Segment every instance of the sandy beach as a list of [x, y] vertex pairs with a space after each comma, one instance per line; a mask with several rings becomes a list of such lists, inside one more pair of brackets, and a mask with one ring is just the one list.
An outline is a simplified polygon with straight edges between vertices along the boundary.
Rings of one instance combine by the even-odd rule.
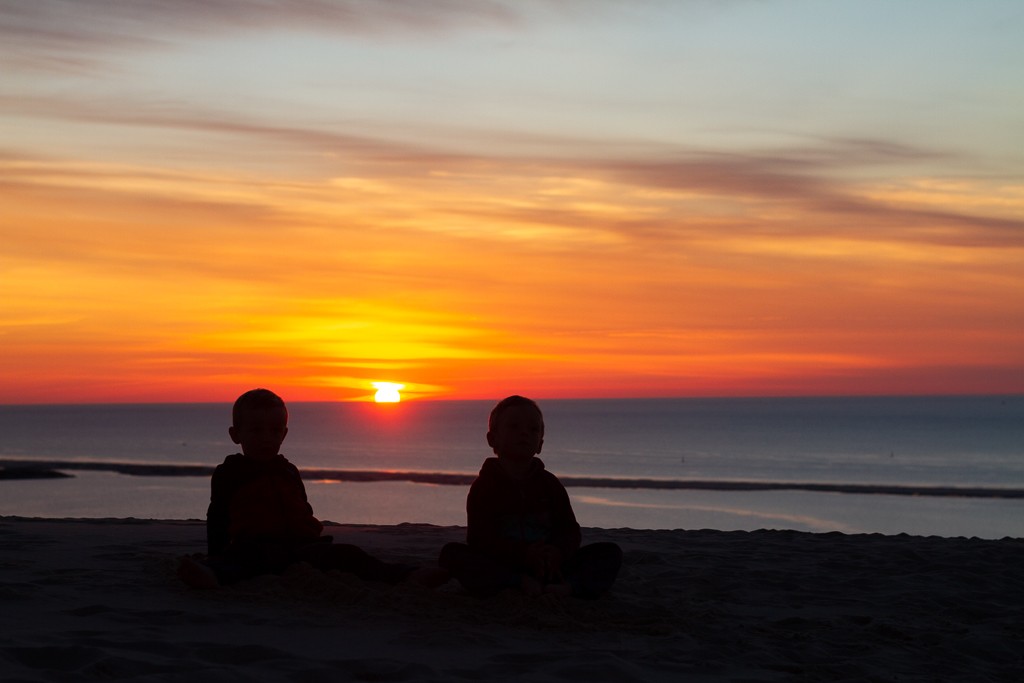
[[[613, 681], [1018, 681], [1024, 679], [1024, 541], [775, 531], [736, 532], [585, 529], [585, 541], [612, 540], [623, 546], [626, 562], [613, 593], [596, 601], [529, 597], [510, 593], [486, 600], [470, 598], [453, 582], [433, 591], [409, 585], [387, 587], [297, 566], [282, 577], [264, 577], [228, 588], [205, 591], [186, 588], [174, 575], [178, 556], [205, 549], [205, 528], [201, 521], [0, 519], [0, 600], [4, 639], [0, 654], [0, 677], [6, 681], [134, 680], [139, 681], [456, 681], [460, 680]], [[375, 526], [329, 525], [336, 541], [355, 543], [385, 559], [430, 564], [445, 541], [462, 539], [463, 528], [420, 525]]]

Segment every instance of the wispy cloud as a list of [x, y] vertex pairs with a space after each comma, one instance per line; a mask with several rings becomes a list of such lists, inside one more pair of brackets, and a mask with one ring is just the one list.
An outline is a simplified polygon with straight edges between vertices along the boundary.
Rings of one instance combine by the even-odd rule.
[[103, 74], [111, 70], [109, 57], [135, 52], [165, 50], [192, 39], [275, 31], [298, 31], [368, 37], [381, 36], [440, 35], [467, 27], [517, 25], [524, 17], [514, 4], [491, 0], [402, 0], [382, 2], [367, 0], [223, 0], [168, 2], [161, 0], [51, 0], [36, 2], [0, 0], [0, 66], [10, 72], [69, 74]]
[[0, 63], [53, 71], [78, 70], [96, 67], [98, 55], [128, 51], [158, 49], [187, 38], [275, 31], [293, 31], [371, 37], [443, 36], [448, 33], [485, 28], [516, 29], [535, 22], [585, 16], [622, 3], [618, 0], [593, 1], [525, 0], [217, 0], [169, 2], [162, 0], [51, 0], [31, 2], [0, 0]]
[[124, 41], [133, 46], [141, 35], [224, 32], [269, 28], [273, 29], [302, 28], [312, 30], [357, 33], [391, 31], [426, 33], [465, 26], [494, 25], [514, 25], [525, 20], [527, 7], [553, 3], [523, 3], [494, 0], [392, 0], [385, 2], [366, 0], [215, 0], [171, 2], [160, 0], [51, 0], [25, 3], [18, 0], [4, 0], [0, 5], [0, 32], [7, 37], [69, 47], [109, 46], [112, 40], [115, 47]]
[[[483, 153], [452, 149], [439, 142], [416, 144], [361, 130], [267, 123], [253, 117], [160, 103], [96, 100], [88, 102], [52, 97], [18, 98], [0, 96], [0, 109], [70, 122], [164, 131], [169, 134], [211, 134], [222, 140], [225, 156], [237, 149], [274, 149], [307, 165], [310, 158], [320, 158], [320, 179], [309, 179], [309, 191], [323, 193], [336, 169], [347, 168], [349, 173], [383, 182], [388, 191], [416, 195], [416, 186], [443, 185], [468, 200], [446, 211], [478, 221], [478, 231], [503, 223], [557, 227], [565, 233], [602, 231], [632, 241], [692, 239], [716, 234], [804, 238], [818, 234], [832, 238], [971, 247], [1024, 247], [1024, 220], [1017, 218], [1024, 191], [1006, 188], [1009, 209], [1000, 206], [999, 199], [979, 201], [989, 189], [986, 176], [962, 179], [963, 184], [976, 186], [975, 201], [966, 201], [967, 191], [942, 202], [942, 184], [920, 182], [922, 164], [956, 171], [965, 164], [959, 155], [886, 140], [817, 139], [799, 147], [745, 153], [663, 148], [626, 151], [624, 141], [563, 138], [550, 145], [551, 155]], [[729, 220], [707, 205], [732, 204]], [[897, 191], [899, 182], [918, 185], [915, 196]], [[73, 168], [79, 182], [100, 170]], [[1, 181], [16, 182], [15, 167], [7, 167]], [[489, 193], [501, 178], [503, 199]], [[45, 173], [51, 179], [62, 172], [52, 164]], [[403, 177], [414, 187], [402, 187]]]

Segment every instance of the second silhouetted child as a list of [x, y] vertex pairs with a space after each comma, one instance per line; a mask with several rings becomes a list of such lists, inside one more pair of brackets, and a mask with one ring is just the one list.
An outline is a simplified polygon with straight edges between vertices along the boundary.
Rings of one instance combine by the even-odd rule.
[[596, 543], [581, 547], [581, 532], [565, 488], [536, 455], [541, 451], [544, 435], [543, 415], [535, 402], [521, 396], [510, 396], [497, 404], [490, 414], [486, 438], [496, 457], [486, 459], [468, 494], [467, 505], [467, 543], [448, 543], [441, 551], [440, 564], [472, 594], [488, 596], [507, 588], [519, 588], [530, 594], [546, 592], [593, 598], [607, 591], [615, 580], [622, 560], [621, 548], [612, 543]]

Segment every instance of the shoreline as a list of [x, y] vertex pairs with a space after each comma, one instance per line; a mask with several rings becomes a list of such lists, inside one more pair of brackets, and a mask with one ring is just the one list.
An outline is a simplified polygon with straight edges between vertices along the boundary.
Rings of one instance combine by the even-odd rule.
[[[0, 622], [9, 636], [0, 654], [6, 676], [28, 680], [81, 677], [228, 680], [482, 680], [697, 680], [898, 680], [1009, 681], [1024, 673], [1024, 593], [1021, 589], [1024, 541], [781, 531], [584, 529], [584, 542], [611, 540], [624, 548], [624, 567], [611, 594], [595, 601], [530, 599], [510, 592], [489, 600], [470, 599], [454, 581], [433, 592], [407, 586], [387, 587], [298, 567], [279, 577], [264, 577], [213, 591], [188, 590], [174, 576], [177, 557], [205, 549], [205, 525], [199, 520], [0, 518], [0, 542], [5, 560], [0, 566]], [[385, 559], [430, 564], [445, 541], [463, 539], [461, 526], [328, 524], [325, 532]]]
[[[560, 475], [559, 480], [568, 488], [598, 488], [654, 490], [690, 490], [747, 492], [764, 491], [800, 491], [868, 495], [889, 495], [967, 498], [1024, 499], [1024, 488], [983, 486], [923, 485], [906, 485], [780, 481], [669, 479]], [[60, 478], [74, 476], [66, 471], [101, 471], [141, 477], [211, 477], [216, 466], [189, 464], [121, 462], [111, 461], [45, 460], [0, 458], [0, 479]], [[395, 481], [450, 486], [470, 486], [476, 477], [475, 473], [318, 468], [299, 468], [303, 480], [347, 483]]]

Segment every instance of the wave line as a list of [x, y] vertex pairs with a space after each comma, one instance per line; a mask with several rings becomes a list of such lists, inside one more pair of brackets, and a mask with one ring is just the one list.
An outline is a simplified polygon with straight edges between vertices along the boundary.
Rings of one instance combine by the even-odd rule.
[[[558, 478], [565, 486], [616, 489], [702, 490], [751, 492], [791, 490], [851, 494], [1016, 499], [1024, 499], [1024, 489], [975, 486], [866, 484], [768, 481], [654, 479], [565, 475]], [[105, 471], [134, 476], [211, 476], [216, 466], [191, 464], [15, 459], [0, 458], [0, 479], [18, 479], [68, 476], [64, 471]], [[476, 478], [476, 474], [420, 471], [362, 470], [319, 468], [301, 468], [301, 475], [306, 480], [340, 482], [368, 482], [401, 481], [439, 485], [469, 486]]]

